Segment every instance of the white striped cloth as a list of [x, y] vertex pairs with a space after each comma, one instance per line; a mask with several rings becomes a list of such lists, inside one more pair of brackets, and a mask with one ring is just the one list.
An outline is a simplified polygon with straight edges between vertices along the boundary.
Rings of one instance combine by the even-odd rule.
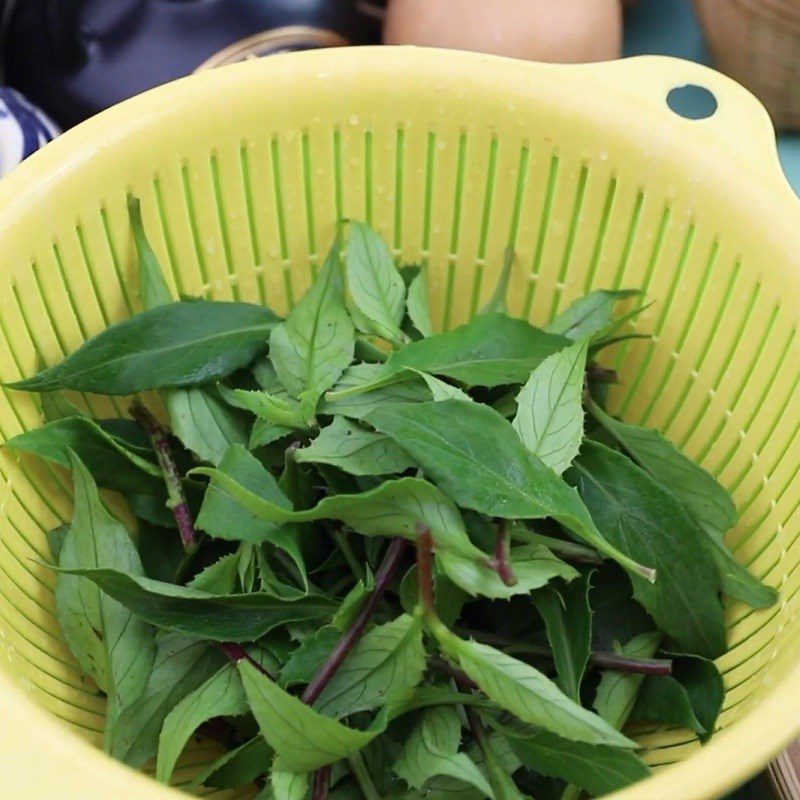
[[59, 129], [43, 112], [31, 103], [20, 93], [8, 87], [0, 86], [0, 177], [4, 176], [23, 160], [59, 134]]

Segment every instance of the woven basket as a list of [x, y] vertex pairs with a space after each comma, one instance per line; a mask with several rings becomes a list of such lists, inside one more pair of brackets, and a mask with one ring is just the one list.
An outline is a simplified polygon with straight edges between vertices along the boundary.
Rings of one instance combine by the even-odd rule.
[[778, 129], [800, 129], [800, 0], [695, 0], [695, 6], [716, 66], [748, 88], [762, 100]]

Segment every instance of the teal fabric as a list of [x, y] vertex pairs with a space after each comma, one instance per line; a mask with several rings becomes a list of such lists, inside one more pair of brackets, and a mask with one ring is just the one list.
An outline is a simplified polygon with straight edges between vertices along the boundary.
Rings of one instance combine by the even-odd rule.
[[[710, 63], [710, 59], [694, 14], [690, 0], [641, 0], [626, 12], [626, 36], [624, 50], [626, 56], [649, 54], [669, 55], [693, 60], [703, 63]], [[787, 177], [794, 188], [800, 195], [800, 134], [782, 134], [778, 139], [779, 154]], [[762, 776], [730, 796], [727, 800], [767, 800], [774, 797], [766, 780]]]

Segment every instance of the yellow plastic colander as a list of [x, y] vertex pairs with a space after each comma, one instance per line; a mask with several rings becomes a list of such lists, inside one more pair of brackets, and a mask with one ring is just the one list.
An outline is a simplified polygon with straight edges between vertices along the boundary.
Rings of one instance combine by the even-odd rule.
[[[429, 262], [434, 314], [443, 329], [463, 322], [488, 298], [508, 245], [519, 256], [509, 289], [511, 311], [540, 323], [592, 288], [642, 287], [655, 302], [637, 324], [654, 339], [629, 341], [605, 355], [623, 378], [611, 406], [626, 419], [658, 428], [733, 491], [742, 519], [728, 539], [738, 558], [781, 593], [778, 605], [758, 613], [734, 602], [727, 611], [730, 652], [718, 662], [729, 688], [719, 734], [703, 749], [681, 729], [642, 737], [657, 776], [614, 796], [618, 800], [705, 800], [717, 797], [759, 769], [800, 730], [800, 480], [800, 207], [780, 173], [768, 116], [754, 98], [726, 77], [692, 63], [654, 57], [592, 66], [546, 66], [466, 53], [411, 49], [365, 48], [283, 55], [200, 74], [135, 98], [65, 134], [0, 184], [0, 381], [13, 381], [59, 359], [106, 326], [137, 309], [134, 255], [124, 199], [130, 190], [142, 199], [146, 226], [175, 293], [264, 302], [282, 312], [306, 290], [341, 217], [364, 219], [382, 231], [402, 262]], [[70, 481], [65, 472], [0, 450], [0, 794], [28, 800], [168, 800], [179, 795], [110, 760], [95, 748], [102, 736], [105, 704], [77, 667], [63, 641], [53, 610], [54, 575], [37, 562], [49, 556], [44, 533], [70, 517]], [[42, 423], [33, 396], [4, 390], [0, 395], [0, 441]], [[717, 97], [718, 111], [706, 120], [686, 120], [667, 108], [667, 92], [686, 83], [707, 87]], [[214, 753], [211, 745], [199, 743], [176, 774], [180, 782]], [[125, 404], [86, 396], [81, 402], [97, 416], [124, 412]]]

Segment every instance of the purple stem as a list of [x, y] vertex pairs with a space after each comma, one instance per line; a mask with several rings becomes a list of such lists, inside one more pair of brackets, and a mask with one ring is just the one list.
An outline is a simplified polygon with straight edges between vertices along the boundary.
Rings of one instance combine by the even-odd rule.
[[262, 674], [269, 677], [269, 673], [256, 661], [248, 654], [243, 646], [237, 643], [223, 642], [219, 646], [232, 662], [237, 663], [241, 661], [246, 661], [250, 664]]
[[313, 777], [312, 800], [327, 800], [331, 770], [331, 765], [326, 765], [316, 770]]
[[375, 587], [364, 603], [352, 625], [343, 633], [330, 656], [317, 672], [300, 697], [303, 702], [310, 705], [314, 703], [360, 638], [381, 599], [382, 599], [396, 571], [407, 544], [406, 540], [394, 537], [375, 576]]
[[500, 579], [505, 585], [510, 587], [516, 585], [517, 579], [510, 562], [509, 544], [509, 540], [506, 523], [505, 519], [500, 519], [497, 524], [495, 549], [494, 558], [489, 561], [489, 565], [498, 575]]
[[131, 407], [131, 415], [146, 431], [149, 435], [165, 480], [168, 493], [167, 505], [171, 510], [176, 521], [184, 549], [188, 553], [193, 553], [197, 548], [197, 539], [192, 516], [184, 493], [180, 474], [173, 458], [166, 431], [149, 411], [140, 403], [136, 402]]

